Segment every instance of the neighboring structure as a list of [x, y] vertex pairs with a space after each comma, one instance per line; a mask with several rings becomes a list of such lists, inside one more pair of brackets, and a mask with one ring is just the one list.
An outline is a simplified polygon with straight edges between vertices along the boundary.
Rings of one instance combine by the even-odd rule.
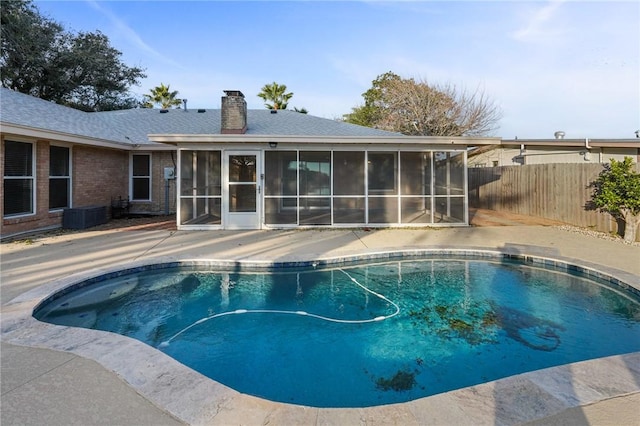
[[[640, 162], [640, 139], [564, 139], [564, 137], [558, 137], [554, 139], [502, 140], [499, 145], [482, 146], [469, 151], [468, 160], [469, 167], [491, 167], [521, 165], [560, 163], [608, 163], [612, 158], [621, 161], [626, 157], [631, 157], [636, 162]], [[556, 132], [557, 136], [563, 132]]]
[[2, 153], [2, 236], [61, 226], [65, 212], [88, 206], [120, 206], [120, 200], [129, 201], [131, 213], [159, 214], [176, 212], [179, 229], [251, 229], [319, 226], [411, 226], [468, 225], [466, 154], [468, 146], [500, 143], [498, 138], [444, 138], [412, 137], [315, 117], [291, 111], [247, 110], [243, 93], [229, 90], [222, 99], [222, 110], [186, 109], [165, 110], [145, 109], [90, 113], [81, 112], [6, 89], [0, 89]]

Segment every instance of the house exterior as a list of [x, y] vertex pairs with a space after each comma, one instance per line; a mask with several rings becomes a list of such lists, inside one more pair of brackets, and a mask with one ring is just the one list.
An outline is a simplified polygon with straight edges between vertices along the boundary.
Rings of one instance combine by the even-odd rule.
[[129, 201], [129, 213], [150, 214], [176, 213], [178, 229], [263, 229], [307, 227], [404, 226], [468, 226], [467, 147], [501, 143], [498, 138], [464, 138], [410, 137], [285, 110], [248, 110], [241, 91], [225, 91], [220, 109], [141, 109], [88, 113], [75, 110], [3, 88], [0, 92], [0, 131], [2, 142], [2, 237], [62, 226], [66, 215], [84, 207], [104, 206], [114, 215], [121, 200]]
[[573, 139], [555, 138], [553, 139], [526, 139], [501, 140], [500, 144], [480, 146], [470, 151], [468, 157], [468, 167], [495, 167], [519, 165], [562, 163], [578, 163], [583, 164], [596, 163], [608, 163], [612, 158], [620, 162], [626, 157], [631, 157], [634, 162], [640, 162], [640, 139], [636, 138], [624, 139]]

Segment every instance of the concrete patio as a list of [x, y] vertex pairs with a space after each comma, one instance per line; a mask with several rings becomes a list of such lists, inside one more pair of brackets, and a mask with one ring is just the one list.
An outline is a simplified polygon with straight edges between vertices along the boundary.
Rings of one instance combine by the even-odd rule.
[[640, 289], [640, 247], [551, 226], [521, 226], [517, 225], [434, 229], [366, 230], [250, 231], [100, 230], [46, 236], [2, 244], [0, 301], [2, 305], [2, 373], [1, 424], [6, 425], [68, 425], [275, 424], [403, 424], [483, 424], [640, 425], [640, 353], [594, 360], [530, 373], [406, 403], [362, 409], [322, 409], [274, 403], [238, 393], [197, 374], [146, 345], [121, 336], [91, 330], [69, 329], [40, 323], [29, 317], [34, 305], [53, 290], [96, 272], [152, 262], [189, 259], [257, 262], [314, 260], [413, 249], [479, 250], [558, 259], [592, 268], [617, 278]]

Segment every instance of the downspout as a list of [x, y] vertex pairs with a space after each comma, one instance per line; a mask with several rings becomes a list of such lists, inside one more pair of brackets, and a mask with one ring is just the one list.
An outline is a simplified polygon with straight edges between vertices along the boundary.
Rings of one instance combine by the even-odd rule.
[[584, 154], [584, 160], [587, 161], [591, 161], [591, 147], [589, 143], [589, 138], [585, 138], [585, 148], [586, 150]]

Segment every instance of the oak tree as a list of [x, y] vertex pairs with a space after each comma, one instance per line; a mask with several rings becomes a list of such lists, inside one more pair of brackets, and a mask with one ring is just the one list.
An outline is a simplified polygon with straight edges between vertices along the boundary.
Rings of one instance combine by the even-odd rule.
[[140, 80], [146, 76], [141, 68], [127, 66], [121, 62], [121, 52], [112, 47], [107, 37], [100, 32], [80, 32], [76, 34], [66, 31], [60, 24], [42, 15], [31, 0], [3, 1], [0, 9], [1, 27], [0, 79], [4, 87], [57, 103], [88, 111], [99, 111], [129, 108], [139, 106], [139, 101], [128, 91], [132, 85], [138, 85]]

